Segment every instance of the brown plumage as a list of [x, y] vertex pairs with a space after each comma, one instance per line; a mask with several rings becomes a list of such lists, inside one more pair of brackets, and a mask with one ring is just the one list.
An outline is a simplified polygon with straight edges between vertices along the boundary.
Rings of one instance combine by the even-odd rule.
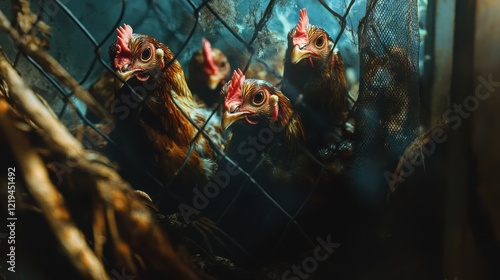
[[[133, 161], [134, 166], [129, 168], [123, 167], [125, 175], [130, 178], [137, 167], [141, 167], [158, 178], [162, 184], [167, 185], [175, 181], [176, 185], [190, 187], [206, 183], [209, 177], [216, 169], [216, 155], [210, 144], [201, 134], [196, 136], [198, 131], [183, 114], [185, 114], [200, 127], [204, 125], [210, 112], [198, 108], [187, 85], [183, 71], [178, 61], [171, 61], [174, 56], [170, 49], [156, 39], [148, 35], [134, 34], [130, 26], [126, 25], [118, 29], [118, 38], [109, 48], [110, 58], [117, 75], [129, 85], [115, 79], [116, 97], [112, 105], [112, 110], [118, 121], [117, 128], [112, 138], [118, 143], [118, 149], [110, 152], [120, 159], [129, 158], [128, 162]], [[222, 148], [221, 130], [217, 119], [212, 119], [204, 128], [218, 147]], [[141, 175], [138, 184], [144, 184], [145, 176]], [[130, 89], [134, 89], [140, 98], [133, 94]], [[194, 148], [190, 151], [191, 142]]]
[[328, 161], [332, 161], [331, 155], [341, 141], [352, 136], [353, 130], [351, 123], [344, 124], [347, 118], [349, 108], [347, 84], [344, 62], [341, 55], [334, 47], [334, 41], [324, 29], [310, 24], [305, 9], [301, 9], [299, 23], [288, 33], [288, 45], [285, 55], [283, 85], [282, 90], [294, 103], [304, 122], [308, 145], [314, 153], [317, 153]]
[[210, 42], [204, 38], [202, 41], [202, 48], [194, 53], [189, 63], [188, 74], [188, 85], [195, 95], [195, 97], [199, 97], [210, 109], [216, 106], [221, 102], [220, 93], [222, 87], [226, 82], [230, 75], [231, 67], [227, 58], [221, 50], [216, 48], [212, 48]]

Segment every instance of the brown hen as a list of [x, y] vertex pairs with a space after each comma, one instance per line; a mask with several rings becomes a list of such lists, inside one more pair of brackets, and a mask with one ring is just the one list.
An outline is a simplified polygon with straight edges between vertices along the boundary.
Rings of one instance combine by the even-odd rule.
[[[325, 30], [317, 26], [309, 24], [309, 19], [304, 8], [300, 12], [300, 18], [298, 24], [288, 33], [288, 46], [285, 55], [283, 85], [282, 90], [294, 103], [304, 122], [308, 144], [312, 151], [328, 162], [334, 161], [336, 151], [341, 150], [345, 153], [350, 153], [351, 144], [343, 140], [352, 138], [353, 128], [351, 122], [346, 122], [349, 108], [347, 83], [344, 62], [338, 50], [334, 48], [335, 43]], [[334, 167], [342, 171], [343, 167]]]
[[210, 42], [206, 39], [202, 39], [202, 48], [194, 53], [189, 63], [188, 74], [188, 85], [195, 95], [195, 97], [199, 97], [209, 108], [213, 108], [221, 102], [220, 93], [222, 87], [226, 82], [230, 74], [231, 68], [230, 64], [226, 56], [220, 49], [212, 48]]
[[[216, 148], [222, 148], [222, 140], [219, 122], [215, 116], [206, 123], [210, 112], [197, 106], [187, 85], [182, 68], [177, 60], [172, 60], [174, 56], [171, 50], [157, 39], [147, 35], [135, 34], [130, 26], [125, 25], [117, 30], [118, 34], [117, 39], [108, 49], [113, 68], [120, 79], [115, 79], [116, 97], [112, 104], [112, 110], [118, 121], [117, 127], [111, 136], [118, 145], [110, 147], [110, 152], [121, 165], [123, 176], [139, 186], [160, 183], [164, 185], [172, 184], [190, 189], [206, 182], [216, 169], [216, 152], [208, 140], [200, 134], [195, 126], [202, 127]], [[146, 171], [147, 176], [141, 171]]]
[[[218, 225], [241, 244], [253, 256], [264, 259], [278, 256], [288, 258], [301, 253], [309, 245], [302, 231], [317, 234], [319, 225], [317, 212], [325, 211], [327, 203], [322, 197], [329, 198], [333, 197], [331, 188], [315, 190], [314, 185], [331, 186], [331, 178], [322, 172], [318, 165], [304, 149], [304, 130], [300, 117], [295, 111], [289, 99], [275, 87], [266, 81], [255, 79], [246, 79], [242, 72], [238, 69], [222, 91], [224, 98], [222, 113], [222, 129], [232, 132], [225, 151], [227, 156], [237, 163], [247, 174], [240, 173], [235, 176], [231, 176], [228, 185], [211, 204], [222, 206], [223, 214], [214, 209], [208, 214], [218, 221]], [[287, 229], [289, 222], [299, 209], [302, 209], [298, 218], [306, 226], [298, 228], [296, 224]], [[235, 225], [234, 221], [245, 221]], [[226, 166], [222, 162], [219, 167]]]

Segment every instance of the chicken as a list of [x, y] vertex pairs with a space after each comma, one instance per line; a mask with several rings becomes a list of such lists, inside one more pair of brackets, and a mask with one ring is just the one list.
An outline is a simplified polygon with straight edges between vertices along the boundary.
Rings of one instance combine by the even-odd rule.
[[216, 107], [221, 101], [220, 96], [220, 92], [227, 79], [230, 74], [231, 68], [230, 64], [226, 56], [220, 49], [212, 48], [210, 42], [206, 39], [202, 39], [202, 48], [194, 53], [189, 63], [188, 74], [188, 84], [193, 93], [198, 97], [210, 108]]
[[[205, 214], [218, 222], [218, 226], [237, 241], [252, 256], [261, 260], [278, 257], [289, 259], [304, 252], [310, 246], [305, 240], [302, 229], [314, 236], [324, 223], [317, 221], [328, 205], [340, 205], [336, 203], [326, 203], [322, 198], [334, 198], [331, 177], [321, 171], [320, 166], [304, 150], [304, 129], [299, 115], [295, 112], [290, 100], [275, 87], [266, 81], [255, 79], [247, 79], [239, 69], [233, 73], [232, 79], [223, 88], [221, 93], [224, 97], [222, 112], [222, 129], [232, 132], [225, 151], [226, 155], [242, 168], [252, 179], [242, 173], [231, 176], [229, 185], [211, 202], [211, 206], [218, 206], [223, 209], [206, 209]], [[300, 215], [296, 219], [305, 226], [299, 229], [296, 225], [292, 225], [285, 234], [288, 223], [301, 208]], [[225, 168], [226, 164], [221, 162], [218, 167]], [[232, 256], [233, 260], [243, 256]], [[306, 206], [302, 207], [309, 197]], [[235, 224], [234, 221], [245, 221]]]
[[[252, 256], [256, 256], [272, 247], [272, 240], [276, 241], [288, 220], [264, 194], [262, 189], [271, 196], [288, 211], [293, 212], [307, 195], [303, 189], [299, 190], [287, 186], [291, 181], [294, 168], [290, 163], [297, 146], [304, 141], [303, 128], [299, 116], [294, 112], [290, 102], [281, 92], [269, 83], [258, 79], [246, 79], [241, 70], [237, 69], [230, 80], [223, 88], [221, 94], [224, 98], [221, 124], [229, 139], [224, 153], [254, 179], [258, 186], [251, 182], [245, 174], [241, 173], [231, 176], [229, 185], [211, 203], [210, 208], [205, 209], [204, 214], [217, 221], [219, 227], [241, 244]], [[218, 165], [222, 171], [227, 164], [223, 159]], [[235, 225], [234, 220], [243, 220], [246, 222]], [[240, 256], [230, 256], [237, 260]], [[251, 239], [245, 238], [250, 235], [254, 237]], [[300, 191], [304, 192], [299, 196]]]
[[[129, 24], [117, 29], [117, 39], [108, 49], [113, 68], [120, 79], [115, 79], [116, 95], [111, 108], [117, 120], [117, 126], [111, 136], [117, 146], [110, 145], [109, 153], [121, 164], [122, 176], [140, 186], [151, 184], [175, 185], [189, 190], [193, 187], [205, 183], [217, 168], [215, 148], [223, 149], [223, 144], [220, 126], [220, 120], [216, 120], [214, 115], [205, 125], [210, 112], [202, 108], [198, 108], [187, 85], [182, 68], [177, 60], [172, 60], [174, 56], [171, 50], [157, 39], [147, 35], [135, 34]], [[191, 119], [199, 128], [204, 127], [204, 132], [211, 138], [209, 142], [190, 121]], [[134, 89], [135, 95], [130, 89]]]
[[222, 129], [230, 132], [230, 138], [225, 151], [227, 156], [233, 159], [248, 173], [252, 173], [259, 183], [276, 186], [281, 185], [288, 185], [292, 183], [289, 171], [295, 167], [291, 164], [296, 158], [298, 147], [304, 145], [304, 130], [300, 116], [296, 114], [290, 100], [275, 87], [265, 81], [257, 79], [247, 79], [239, 69], [233, 73], [232, 81], [225, 85], [221, 93], [224, 97], [224, 102], [222, 110]]
[[353, 133], [353, 127], [350, 122], [346, 122], [348, 115], [348, 92], [344, 62], [341, 55], [336, 48], [333, 40], [325, 30], [317, 26], [309, 24], [309, 20], [305, 9], [301, 9], [299, 23], [288, 33], [288, 46], [285, 54], [283, 83], [282, 92], [293, 101], [303, 120], [306, 128], [307, 141], [313, 152], [327, 161], [331, 161], [331, 156], [339, 147], [348, 153], [352, 146], [342, 140], [351, 138]]
[[[211, 43], [206, 39], [202, 39], [202, 48], [196, 51], [190, 59], [188, 71], [188, 84], [195, 97], [201, 99], [201, 103], [212, 109], [221, 103], [220, 91], [222, 87], [227, 81], [231, 74], [231, 65], [239, 65], [244, 68], [250, 57], [239, 48], [232, 46], [225, 47], [225, 52], [219, 49], [211, 47]], [[275, 39], [268, 39], [273, 41], [267, 44], [273, 44], [274, 49], [267, 56], [252, 59], [245, 73], [245, 77], [249, 78], [265, 80], [274, 85], [280, 84], [282, 78], [284, 47]], [[271, 38], [274, 38], [276, 34], [270, 33]]]

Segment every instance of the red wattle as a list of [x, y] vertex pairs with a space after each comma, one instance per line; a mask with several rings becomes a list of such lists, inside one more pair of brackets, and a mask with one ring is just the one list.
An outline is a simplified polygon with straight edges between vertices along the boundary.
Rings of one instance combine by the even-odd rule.
[[277, 105], [275, 106], [274, 106], [272, 118], [273, 121], [276, 121], [278, 116], [279, 110]]

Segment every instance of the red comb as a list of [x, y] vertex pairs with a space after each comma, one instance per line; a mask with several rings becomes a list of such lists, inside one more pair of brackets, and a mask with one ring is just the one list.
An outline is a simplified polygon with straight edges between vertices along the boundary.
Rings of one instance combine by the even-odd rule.
[[245, 80], [245, 76], [239, 68], [233, 72], [233, 76], [228, 87], [228, 90], [227, 95], [225, 99], [225, 106], [226, 110], [231, 110], [232, 105], [241, 105], [243, 102], [242, 94], [241, 92], [243, 84]]
[[216, 74], [217, 70], [217, 66], [215, 65], [213, 61], [213, 57], [211, 45], [209, 41], [203, 37], [202, 42], [202, 49], [205, 60], [204, 70], [207, 74], [212, 75]]
[[306, 10], [305, 8], [304, 8], [300, 10], [300, 15], [298, 23], [296, 27], [296, 31], [293, 37], [293, 45], [302, 45], [306, 44], [310, 41], [309, 40], [307, 32], [307, 26], [309, 25], [309, 21]]
[[120, 69], [124, 64], [128, 64], [132, 62], [132, 56], [131, 51], [128, 46], [132, 38], [133, 30], [131, 26], [124, 24], [123, 27], [117, 28], [117, 47], [115, 59], [114, 61], [115, 65], [115, 69]]

